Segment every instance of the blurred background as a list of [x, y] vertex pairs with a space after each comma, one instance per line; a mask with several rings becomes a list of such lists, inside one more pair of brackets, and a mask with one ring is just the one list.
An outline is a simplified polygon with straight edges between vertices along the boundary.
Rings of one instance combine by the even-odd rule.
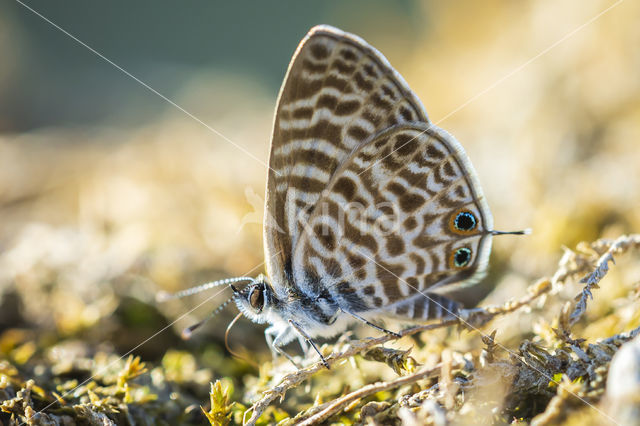
[[[574, 247], [577, 242], [639, 231], [640, 219], [640, 3], [596, 0], [453, 2], [422, 1], [228, 2], [89, 2], [77, 0], [56, 4], [44, 0], [19, 2], [1, 0], [0, 29], [0, 356], [35, 355], [52, 343], [83, 342], [80, 350], [90, 354], [98, 347], [121, 355], [134, 348], [146, 361], [160, 361], [170, 347], [204, 354], [197, 362], [219, 367], [230, 358], [221, 342], [225, 327], [236, 312], [232, 306], [186, 343], [178, 338], [181, 329], [204, 317], [229, 296], [226, 291], [189, 313], [215, 292], [159, 305], [153, 300], [157, 290], [175, 291], [211, 280], [263, 272], [261, 216], [272, 118], [278, 89], [296, 45], [310, 27], [324, 22], [361, 36], [382, 52], [421, 98], [432, 121], [455, 135], [465, 148], [477, 170], [498, 230], [533, 229], [532, 236], [496, 238], [489, 276], [467, 298], [468, 304], [479, 302], [496, 286], [488, 301], [498, 303], [523, 294], [529, 282], [553, 272], [565, 246]], [[243, 319], [231, 334], [231, 346], [250, 347], [269, 359], [261, 328]], [[142, 345], [136, 346], [179, 317], [177, 323]]]

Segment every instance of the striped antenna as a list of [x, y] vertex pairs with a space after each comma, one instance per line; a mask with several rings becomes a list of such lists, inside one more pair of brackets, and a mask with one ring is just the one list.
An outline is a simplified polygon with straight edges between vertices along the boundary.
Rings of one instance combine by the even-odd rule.
[[210, 320], [223, 310], [229, 303], [229, 302], [233, 300], [233, 295], [218, 307], [208, 316], [202, 320], [184, 329], [181, 335], [182, 339], [186, 340], [190, 339], [194, 331]]
[[221, 286], [243, 281], [254, 281], [254, 279], [250, 277], [235, 277], [211, 282], [177, 292], [172, 294], [165, 291], [161, 291], [157, 293], [156, 297], [156, 301], [159, 303], [167, 301], [173, 299], [184, 298], [182, 297], [190, 296], [215, 287]]

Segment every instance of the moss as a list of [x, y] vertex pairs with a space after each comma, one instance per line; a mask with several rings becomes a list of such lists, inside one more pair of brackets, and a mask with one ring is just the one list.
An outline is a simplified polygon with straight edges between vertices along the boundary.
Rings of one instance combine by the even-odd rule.
[[[516, 422], [542, 424], [572, 422], [579, 418], [597, 423], [603, 414], [587, 407], [603, 400], [609, 364], [620, 346], [637, 334], [639, 325], [637, 289], [622, 280], [624, 271], [613, 276], [614, 282], [603, 281], [614, 257], [640, 245], [638, 237], [628, 237], [613, 241], [598, 241], [565, 253], [554, 276], [534, 283], [518, 300], [463, 312], [466, 324], [458, 333], [439, 330], [437, 324], [414, 331], [414, 347], [406, 350], [407, 343], [380, 345], [391, 337], [357, 341], [348, 335], [322, 347], [332, 366], [331, 372], [309, 359], [298, 357], [298, 362], [310, 366], [298, 373], [286, 359], [262, 363], [257, 371], [208, 344], [197, 351], [168, 348], [159, 362], [145, 361], [138, 355], [119, 356], [113, 347], [67, 338], [37, 337], [25, 329], [8, 329], [0, 334], [0, 409], [2, 422], [30, 422], [36, 424], [200, 424], [207, 420], [212, 424], [239, 424], [257, 413], [256, 424], [292, 424], [321, 416], [327, 423], [346, 424], [398, 424], [402, 421], [436, 423], [443, 419], [466, 424], [481, 416], [499, 423]], [[630, 289], [608, 309], [597, 305], [612, 302], [599, 296], [606, 286], [626, 286]], [[273, 395], [264, 406], [251, 406], [254, 401]], [[525, 314], [530, 320], [516, 324], [512, 321]], [[503, 318], [512, 318], [500, 327], [494, 327]]]

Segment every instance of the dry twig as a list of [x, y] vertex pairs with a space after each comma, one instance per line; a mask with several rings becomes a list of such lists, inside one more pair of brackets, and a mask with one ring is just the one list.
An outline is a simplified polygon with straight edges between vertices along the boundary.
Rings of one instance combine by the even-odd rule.
[[607, 248], [606, 252], [598, 259], [595, 270], [583, 278], [579, 281], [586, 284], [581, 293], [576, 298], [577, 303], [573, 311], [569, 317], [569, 326], [573, 326], [582, 316], [585, 313], [588, 299], [593, 297], [591, 290], [595, 288], [599, 288], [598, 284], [607, 273], [609, 269], [609, 262], [615, 263], [613, 255], [625, 252], [631, 248], [640, 247], [640, 234], [633, 234], [620, 237], [614, 241], [600, 240], [593, 245], [596, 246], [601, 245]]
[[612, 344], [619, 347], [624, 343], [631, 340], [640, 334], [640, 326], [636, 328], [627, 332], [620, 333], [605, 339], [599, 341], [598, 344]]
[[[264, 392], [264, 396], [251, 407], [253, 413], [247, 424], [253, 425], [270, 404], [277, 398], [283, 399], [286, 391], [297, 386], [319, 371], [324, 371], [325, 368], [321, 361], [311, 366], [286, 375], [279, 384]], [[347, 349], [342, 352], [331, 355], [325, 359], [330, 366], [335, 364], [339, 361], [348, 358], [374, 346], [378, 345], [397, 338], [390, 335], [385, 335], [378, 338], [354, 341], [350, 343]], [[416, 327], [405, 330], [400, 334], [403, 336], [411, 335], [418, 332], [435, 329], [457, 324], [458, 319], [452, 319], [443, 322]]]
[[434, 377], [439, 373], [442, 367], [440, 364], [435, 367], [430, 369], [425, 369], [409, 375], [400, 377], [394, 380], [387, 382], [381, 382], [368, 385], [348, 394], [336, 399], [330, 403], [321, 411], [299, 423], [300, 426], [305, 426], [315, 424], [323, 421], [342, 410], [346, 406], [353, 402], [379, 392], [395, 388], [424, 379]]
[[[509, 313], [529, 304], [537, 298], [550, 291], [552, 287], [549, 280], [541, 280], [530, 287], [528, 295], [517, 301], [509, 301], [505, 305], [465, 310], [461, 311], [458, 318], [446, 320], [439, 323], [420, 326], [407, 329], [400, 333], [402, 337], [421, 332], [441, 328], [453, 325], [460, 325], [468, 328], [475, 329], [499, 315]], [[264, 396], [251, 407], [252, 415], [246, 424], [253, 425], [272, 402], [278, 398], [283, 399], [286, 391], [297, 386], [308, 379], [314, 374], [325, 369], [322, 363], [317, 363], [311, 366], [286, 375], [279, 384], [264, 392]], [[378, 338], [361, 340], [350, 342], [348, 348], [342, 352], [330, 355], [326, 360], [330, 366], [342, 360], [358, 354], [367, 349], [398, 338], [390, 335], [385, 335]]]
[[[438, 323], [415, 327], [402, 331], [401, 336], [407, 336], [420, 332], [454, 325], [458, 325], [468, 329], [476, 329], [498, 316], [508, 314], [526, 306], [530, 306], [532, 302], [555, 289], [567, 279], [588, 270], [592, 266], [592, 261], [568, 249], [560, 260], [558, 270], [551, 279], [542, 279], [529, 287], [527, 296], [515, 301], [509, 301], [501, 306], [491, 306], [461, 311], [459, 317]], [[608, 270], [608, 263], [613, 260], [613, 254], [618, 254], [634, 247], [640, 247], [640, 234], [619, 237], [616, 241], [601, 240], [591, 245], [599, 253], [605, 252], [600, 257], [594, 271], [580, 281], [587, 284], [580, 295], [575, 309], [571, 315], [566, 312], [568, 326], [579, 320], [585, 310], [588, 297], [592, 297], [590, 290], [597, 287], [597, 283], [602, 279]], [[307, 419], [304, 424], [323, 420], [336, 413], [355, 400], [379, 391], [430, 376], [439, 370], [435, 368], [404, 376], [391, 382], [369, 385], [326, 404], [324, 408]], [[251, 407], [252, 415], [247, 424], [253, 425], [270, 404], [280, 396], [281, 401], [288, 390], [297, 386], [324, 368], [323, 363], [318, 363], [287, 375], [275, 386], [264, 392], [264, 396]], [[386, 335], [381, 337], [350, 342], [349, 346], [341, 352], [333, 354], [326, 359], [330, 366], [340, 361], [397, 338], [390, 335]], [[640, 329], [636, 329], [620, 337], [623, 341], [640, 333]], [[580, 349], [574, 344], [573, 349]]]

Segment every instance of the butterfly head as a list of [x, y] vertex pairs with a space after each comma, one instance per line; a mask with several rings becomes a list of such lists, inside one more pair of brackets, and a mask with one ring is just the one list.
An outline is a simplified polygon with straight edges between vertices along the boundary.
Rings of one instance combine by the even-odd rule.
[[261, 275], [243, 289], [239, 289], [231, 285], [234, 294], [233, 298], [239, 310], [248, 318], [254, 322], [259, 323], [264, 323], [268, 321], [268, 315], [273, 304], [274, 297], [272, 289], [265, 277]]

